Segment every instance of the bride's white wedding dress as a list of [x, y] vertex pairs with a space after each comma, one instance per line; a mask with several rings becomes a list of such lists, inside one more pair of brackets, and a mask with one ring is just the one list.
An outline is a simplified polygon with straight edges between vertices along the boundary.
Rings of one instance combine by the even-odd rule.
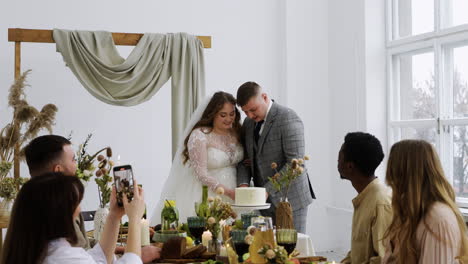
[[[179, 211], [179, 222], [187, 222], [187, 217], [196, 215], [194, 207], [195, 202], [200, 202], [202, 197], [202, 185], [207, 185], [209, 189], [209, 196], [214, 197], [216, 188], [220, 186], [225, 188], [232, 189], [236, 188], [236, 166], [244, 158], [243, 148], [234, 135], [221, 135], [211, 131], [209, 128], [197, 128], [191, 134], [187, 146], [189, 153], [189, 159], [184, 166], [182, 163], [183, 158], [176, 156], [169, 176], [164, 185], [159, 202], [153, 212], [151, 219], [151, 225], [161, 224], [161, 211], [163, 207], [163, 201], [166, 199], [175, 199], [177, 208]], [[234, 202], [229, 198], [223, 195], [223, 200]], [[176, 155], [182, 155], [181, 151], [178, 151]]]

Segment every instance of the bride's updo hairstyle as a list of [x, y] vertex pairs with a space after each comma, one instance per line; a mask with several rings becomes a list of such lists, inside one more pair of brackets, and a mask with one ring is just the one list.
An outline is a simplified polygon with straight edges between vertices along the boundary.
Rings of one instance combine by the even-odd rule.
[[[214, 119], [217, 113], [223, 108], [225, 103], [231, 103], [234, 107], [236, 115], [233, 124], [233, 130], [235, 135], [239, 141], [240, 137], [241, 126], [240, 121], [240, 114], [236, 106], [236, 100], [232, 94], [220, 91], [214, 94], [203, 113], [201, 118], [194, 126], [191, 131], [201, 127], [209, 129], [201, 130], [207, 134], [211, 132], [213, 128]], [[183, 163], [185, 164], [189, 159], [189, 155], [187, 145], [191, 134], [190, 132], [184, 141], [184, 149], [182, 153], [183, 157]]]

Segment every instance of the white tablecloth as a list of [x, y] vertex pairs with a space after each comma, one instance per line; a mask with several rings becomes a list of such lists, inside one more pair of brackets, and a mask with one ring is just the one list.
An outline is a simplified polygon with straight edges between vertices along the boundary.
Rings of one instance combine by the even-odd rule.
[[299, 258], [300, 257], [302, 257], [315, 256], [315, 252], [312, 240], [308, 235], [300, 233], [298, 233], [298, 236], [296, 246], [296, 250], [300, 252]]

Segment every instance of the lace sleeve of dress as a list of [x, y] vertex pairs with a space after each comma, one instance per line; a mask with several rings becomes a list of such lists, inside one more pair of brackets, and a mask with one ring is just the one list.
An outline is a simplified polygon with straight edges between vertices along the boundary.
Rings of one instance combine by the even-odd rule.
[[208, 142], [207, 135], [199, 129], [195, 129], [191, 134], [189, 140], [187, 144], [189, 154], [190, 164], [193, 169], [195, 176], [201, 183], [209, 188], [214, 191], [219, 184], [217, 180], [213, 178], [208, 176], [207, 167], [207, 160], [208, 152], [207, 154]]

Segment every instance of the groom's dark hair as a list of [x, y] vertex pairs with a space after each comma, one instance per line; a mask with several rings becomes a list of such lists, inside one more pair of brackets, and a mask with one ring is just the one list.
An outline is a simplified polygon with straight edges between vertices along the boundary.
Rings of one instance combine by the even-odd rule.
[[250, 81], [243, 84], [238, 88], [237, 93], [237, 104], [241, 107], [242, 107], [248, 103], [251, 98], [257, 96], [260, 90], [260, 85], [255, 82]]

